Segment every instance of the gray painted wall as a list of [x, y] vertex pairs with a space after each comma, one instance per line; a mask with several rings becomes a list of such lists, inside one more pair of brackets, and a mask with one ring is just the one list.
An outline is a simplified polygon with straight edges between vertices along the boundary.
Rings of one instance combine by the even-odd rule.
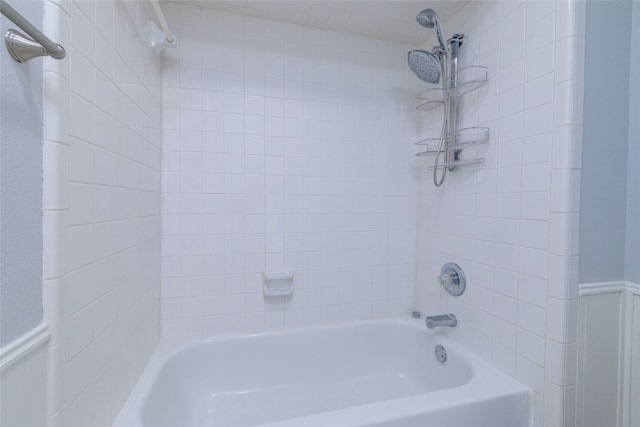
[[[19, 64], [12, 60], [6, 50], [3, 42], [0, 47], [0, 287], [0, 346], [4, 346], [39, 324], [43, 318], [42, 307], [42, 186], [43, 175], [42, 146], [43, 142], [42, 59], [33, 60], [25, 64]], [[13, 0], [12, 5], [38, 27], [42, 29], [43, 13], [43, 1]], [[0, 19], [1, 35], [8, 28], [16, 27], [2, 15]]]
[[579, 282], [586, 283], [619, 280], [625, 280], [625, 264], [627, 209], [627, 163], [625, 156], [629, 149], [629, 100], [630, 42], [632, 1], [588, 1], [586, 13], [585, 96], [580, 232], [580, 249]]
[[640, 2], [635, 1], [633, 4], [630, 75], [629, 90], [629, 155], [627, 189], [627, 220], [626, 261], [626, 279], [640, 284]]

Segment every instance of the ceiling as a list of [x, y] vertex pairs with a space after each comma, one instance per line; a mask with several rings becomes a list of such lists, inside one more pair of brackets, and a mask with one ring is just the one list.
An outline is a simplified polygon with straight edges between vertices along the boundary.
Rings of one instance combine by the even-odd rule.
[[465, 5], [468, 1], [454, 0], [430, 0], [416, 1], [394, 0], [383, 1], [357, 0], [346, 1], [338, 0], [311, 1], [307, 0], [288, 1], [254, 0], [217, 1], [213, 0], [184, 0], [180, 3], [188, 3], [202, 7], [311, 26], [338, 31], [383, 38], [415, 45], [419, 45], [430, 36], [432, 32], [418, 25], [414, 17], [423, 9], [432, 8], [437, 12], [441, 20], [445, 22]]

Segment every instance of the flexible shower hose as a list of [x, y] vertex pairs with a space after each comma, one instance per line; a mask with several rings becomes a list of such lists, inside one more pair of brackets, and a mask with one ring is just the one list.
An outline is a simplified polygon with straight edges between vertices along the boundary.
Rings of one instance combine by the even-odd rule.
[[[436, 187], [440, 187], [443, 183], [447, 173], [447, 159], [449, 140], [452, 136], [447, 135], [449, 115], [450, 105], [449, 87], [448, 56], [446, 52], [441, 61], [443, 93], [444, 106], [443, 113], [444, 114], [440, 138], [434, 164], [433, 175], [433, 182]], [[438, 169], [440, 154], [444, 151], [445, 153], [445, 161], [442, 167], [443, 171], [441, 176], [438, 180]]]

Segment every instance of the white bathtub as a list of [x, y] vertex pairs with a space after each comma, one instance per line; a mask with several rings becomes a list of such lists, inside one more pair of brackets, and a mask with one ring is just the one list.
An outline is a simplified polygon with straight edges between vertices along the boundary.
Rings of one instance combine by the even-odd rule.
[[[423, 321], [410, 319], [387, 319], [359, 323], [302, 329], [257, 335], [206, 339], [178, 346], [163, 342], [149, 364], [115, 424], [119, 427], [231, 427], [252, 426], [275, 427], [344, 427], [349, 426], [392, 427], [412, 426], [431, 427], [530, 427], [530, 399], [528, 389], [481, 360], [449, 338], [427, 330]], [[438, 362], [433, 351], [438, 343], [445, 348], [448, 356], [446, 363]]]

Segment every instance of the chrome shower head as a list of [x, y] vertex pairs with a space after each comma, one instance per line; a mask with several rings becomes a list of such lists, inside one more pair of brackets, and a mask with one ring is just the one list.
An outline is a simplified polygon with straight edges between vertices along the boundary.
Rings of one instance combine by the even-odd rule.
[[426, 82], [434, 84], [439, 82], [441, 71], [441, 67], [440, 58], [434, 53], [421, 50], [413, 50], [408, 53], [408, 63], [409, 67], [417, 76], [417, 77]]
[[427, 28], [434, 28], [435, 24], [435, 20], [438, 19], [437, 15], [433, 9], [428, 8], [420, 12], [416, 17], [417, 22], [421, 25]]
[[446, 38], [442, 25], [436, 12], [432, 9], [428, 8], [420, 12], [416, 17], [417, 22], [424, 27], [429, 28], [436, 28], [438, 38], [441, 48], [446, 51], [447, 47]]

